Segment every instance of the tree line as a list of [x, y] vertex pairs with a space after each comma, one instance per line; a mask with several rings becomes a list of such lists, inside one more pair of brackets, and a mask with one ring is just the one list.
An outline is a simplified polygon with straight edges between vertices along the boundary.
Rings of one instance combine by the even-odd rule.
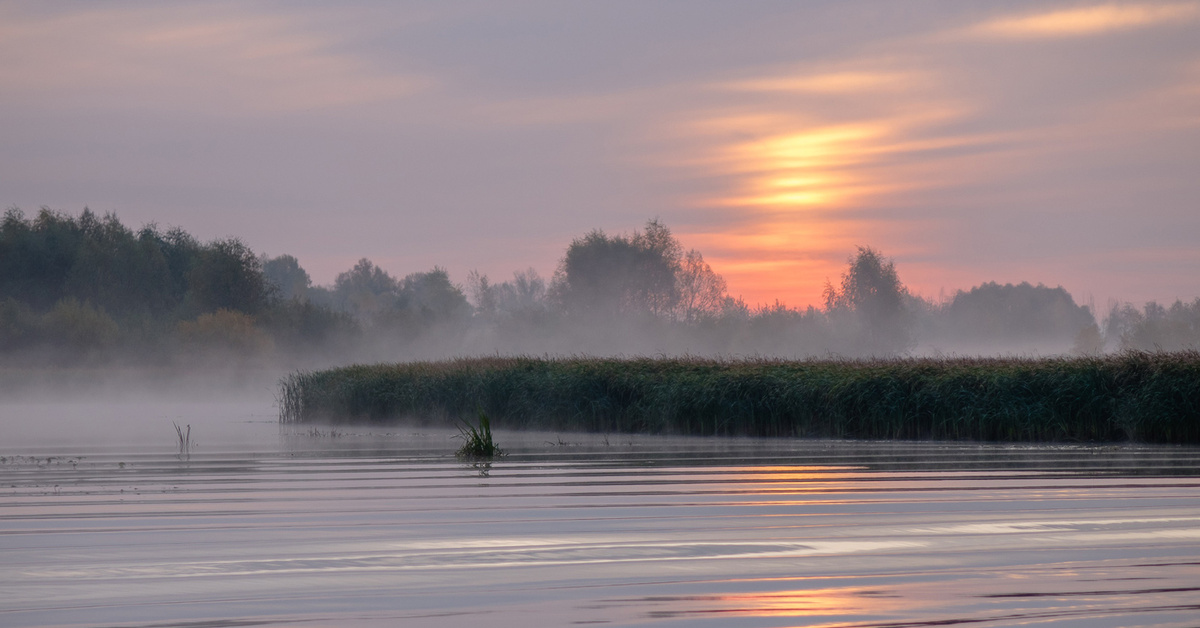
[[499, 283], [474, 271], [459, 286], [442, 267], [397, 278], [364, 257], [328, 286], [316, 286], [294, 256], [259, 256], [236, 237], [202, 242], [177, 227], [163, 231], [151, 223], [134, 232], [111, 213], [100, 216], [86, 209], [77, 216], [42, 208], [33, 218], [11, 208], [0, 223], [0, 354], [17, 359], [72, 363], [118, 359], [170, 362], [207, 356], [296, 361], [397, 360], [484, 353], [765, 355], [865, 357], [907, 355], [914, 351], [954, 353], [1095, 353], [1124, 349], [1169, 350], [1200, 348], [1200, 300], [1168, 306], [1114, 304], [1100, 326], [1090, 308], [1075, 303], [1065, 289], [1041, 285], [984, 283], [939, 304], [909, 293], [891, 260], [872, 248], [862, 246], [850, 256], [840, 280], [827, 282], [823, 304], [795, 310], [779, 302], [754, 308], [728, 293], [726, 283], [696, 249], [686, 250], [665, 225], [654, 219], [633, 233], [611, 235], [597, 229], [571, 241], [549, 280], [528, 268]]

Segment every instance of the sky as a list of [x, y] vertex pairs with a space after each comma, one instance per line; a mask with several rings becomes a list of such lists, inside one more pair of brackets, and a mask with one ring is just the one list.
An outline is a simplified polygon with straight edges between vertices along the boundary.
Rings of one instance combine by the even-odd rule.
[[836, 283], [858, 246], [870, 246], [892, 259], [909, 290], [936, 301], [986, 281], [1062, 285], [1082, 304], [1200, 298], [1200, 2], [969, 2], [961, 0], [756, 2], [662, 1], [549, 2], [123, 2], [87, 3], [0, 2], [0, 206], [114, 213], [127, 225], [180, 226], [203, 240], [236, 236], [263, 254], [293, 254], [321, 285], [366, 256], [397, 277], [442, 266], [460, 283], [472, 269], [501, 281], [530, 266], [549, 278], [570, 241], [594, 229], [628, 234], [657, 217], [727, 279], [730, 293], [756, 304], [819, 305], [826, 281]]

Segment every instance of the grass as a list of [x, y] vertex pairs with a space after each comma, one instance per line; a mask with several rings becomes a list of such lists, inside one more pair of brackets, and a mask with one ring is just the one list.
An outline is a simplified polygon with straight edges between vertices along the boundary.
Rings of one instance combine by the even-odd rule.
[[490, 459], [497, 456], [503, 455], [503, 451], [494, 442], [490, 425], [490, 419], [483, 409], [478, 409], [478, 426], [473, 426], [465, 422], [459, 424], [460, 438], [464, 441], [462, 446], [457, 450], [456, 455], [461, 458], [472, 460]]
[[694, 358], [634, 359], [496, 357], [429, 362], [351, 366], [321, 371], [293, 373], [280, 382], [279, 401], [282, 422], [388, 423], [403, 419], [450, 425], [484, 411], [496, 427], [566, 431], [882, 439], [940, 439], [945, 440], [1200, 443], [1200, 352], [1128, 353], [1094, 358], [830, 360], [715, 360]]

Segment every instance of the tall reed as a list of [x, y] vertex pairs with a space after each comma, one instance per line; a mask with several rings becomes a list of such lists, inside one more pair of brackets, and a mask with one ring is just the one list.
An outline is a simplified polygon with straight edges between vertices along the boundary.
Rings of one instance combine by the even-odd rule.
[[1106, 357], [1025, 359], [991, 358], [784, 361], [763, 359], [721, 360], [693, 358], [631, 359], [502, 357], [356, 366], [291, 374], [280, 382], [280, 419], [285, 422], [317, 421], [378, 423], [404, 419], [450, 424], [484, 411], [498, 428], [725, 435], [899, 439], [965, 439], [991, 441], [1135, 441], [1169, 443], [1200, 443], [1200, 353], [1129, 353]]

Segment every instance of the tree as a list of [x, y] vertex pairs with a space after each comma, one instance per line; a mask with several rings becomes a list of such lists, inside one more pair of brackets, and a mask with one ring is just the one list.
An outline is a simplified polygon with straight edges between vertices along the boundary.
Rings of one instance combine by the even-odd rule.
[[646, 315], [660, 317], [672, 312], [678, 300], [678, 291], [675, 284], [676, 274], [680, 267], [681, 247], [666, 227], [656, 220], [650, 220], [642, 232], [631, 236], [607, 236], [603, 231], [595, 230], [571, 243], [556, 272], [553, 291], [561, 306], [571, 314], [602, 318], [625, 315]]
[[715, 273], [705, 261], [699, 251], [692, 249], [684, 256], [676, 278], [678, 296], [676, 304], [676, 318], [687, 323], [694, 323], [703, 316], [713, 316], [720, 313], [726, 298], [726, 282], [719, 274]]
[[120, 223], [115, 214], [109, 213], [99, 220], [90, 211], [84, 210], [78, 221], [83, 237], [79, 243], [75, 261], [66, 279], [64, 290], [68, 295], [97, 305], [121, 318], [163, 316], [178, 306], [179, 301], [172, 293], [169, 269], [160, 244], [151, 237], [137, 235]]
[[292, 255], [282, 255], [277, 257], [264, 260], [262, 265], [263, 273], [268, 284], [283, 300], [304, 300], [312, 284], [310, 276], [299, 264], [298, 260]]
[[477, 313], [485, 320], [496, 321], [509, 321], [523, 319], [530, 323], [541, 321], [547, 309], [546, 298], [547, 293], [546, 284], [534, 268], [530, 268], [526, 270], [514, 272], [512, 280], [497, 284], [490, 281], [487, 276], [474, 271], [468, 274], [468, 284]]
[[632, 310], [643, 309], [658, 318], [671, 312], [677, 303], [679, 296], [676, 280], [681, 266], [682, 248], [668, 228], [656, 219], [649, 220], [641, 233], [635, 233], [630, 241], [636, 252], [634, 270], [636, 274], [632, 292]]
[[216, 241], [202, 248], [197, 259], [188, 276], [188, 302], [192, 311], [202, 313], [225, 309], [253, 315], [263, 311], [269, 304], [270, 290], [263, 276], [260, 258], [237, 238]]
[[487, 275], [481, 275], [477, 270], [473, 270], [468, 273], [467, 283], [476, 312], [487, 319], [492, 317], [497, 313], [500, 285], [491, 283]]
[[471, 308], [462, 290], [451, 282], [446, 270], [436, 266], [432, 271], [415, 273], [406, 276], [400, 284], [398, 304], [400, 308], [406, 310], [420, 322], [426, 324], [460, 321], [470, 316]]
[[335, 305], [343, 311], [347, 311], [362, 319], [370, 319], [393, 307], [399, 295], [399, 282], [366, 258], [361, 258], [351, 270], [339, 274], [335, 281], [333, 292]]
[[1105, 343], [1103, 337], [1097, 324], [1093, 323], [1078, 332], [1072, 347], [1072, 353], [1084, 356], [1098, 356], [1103, 352]]
[[187, 296], [191, 272], [198, 262], [203, 248], [195, 238], [180, 228], [174, 228], [161, 235], [153, 227], [143, 230], [140, 239], [144, 240], [148, 239], [156, 241], [167, 264], [171, 302], [177, 304], [182, 303]]
[[26, 304], [10, 297], [0, 300], [0, 351], [11, 351], [25, 348], [35, 344], [40, 333], [39, 325], [40, 321], [38, 315]]
[[1118, 339], [1122, 349], [1149, 351], [1175, 351], [1200, 349], [1200, 298], [1189, 304], [1177, 300], [1169, 309], [1153, 301], [1146, 303], [1142, 311], [1128, 304], [1122, 306], [1114, 305], [1106, 321], [1106, 336]]
[[13, 208], [7, 211], [0, 227], [0, 294], [28, 304], [37, 311], [45, 311], [67, 295], [65, 291], [66, 280], [76, 261], [83, 235], [77, 222], [69, 216], [43, 207], [34, 220], [27, 220], [19, 209]]
[[246, 355], [256, 355], [266, 353], [273, 349], [273, 343], [268, 335], [256, 326], [254, 317], [242, 312], [225, 309], [219, 309], [214, 312], [201, 314], [194, 321], [181, 321], [177, 326], [177, 334], [182, 343], [193, 351], [210, 351]]
[[899, 279], [893, 263], [869, 247], [858, 247], [858, 253], [849, 259], [849, 268], [842, 278], [840, 289], [827, 282], [825, 293], [826, 310], [832, 319], [851, 320], [861, 351], [870, 354], [897, 354], [911, 347], [911, 322], [906, 315], [905, 303], [908, 292]]
[[68, 298], [59, 302], [41, 318], [42, 336], [48, 345], [66, 351], [70, 355], [84, 354], [109, 348], [116, 343], [119, 331], [117, 323], [103, 311], [73, 298]]
[[1096, 323], [1088, 307], [1077, 305], [1069, 293], [1061, 287], [1052, 288], [1039, 284], [1035, 286], [1025, 282], [1016, 285], [988, 282], [975, 287], [966, 292], [958, 291], [946, 310], [946, 321], [952, 338], [959, 341], [999, 344], [1015, 347], [1023, 343], [1054, 344], [1064, 349], [1070, 348], [1082, 330]]
[[44, 208], [33, 221], [27, 220], [19, 209], [9, 209], [0, 225], [0, 293], [18, 300], [39, 311], [45, 311], [62, 299], [71, 298], [100, 307], [120, 319], [170, 315], [178, 308], [186, 291], [187, 275], [196, 264], [200, 246], [183, 233], [178, 232], [190, 245], [183, 251], [173, 250], [175, 231], [167, 237], [160, 236], [153, 226], [145, 227], [136, 235], [110, 213], [101, 218], [85, 208], [77, 218]]
[[513, 280], [500, 284], [498, 309], [510, 316], [527, 315], [539, 315], [545, 311], [547, 290], [546, 282], [532, 267], [524, 271], [514, 272]]

